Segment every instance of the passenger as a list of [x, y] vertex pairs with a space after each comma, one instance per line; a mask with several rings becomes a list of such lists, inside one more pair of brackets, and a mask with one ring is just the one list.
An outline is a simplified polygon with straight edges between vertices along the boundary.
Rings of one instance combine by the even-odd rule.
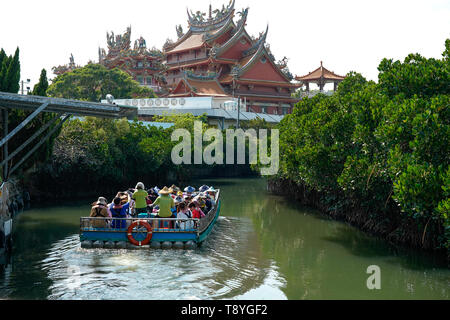
[[188, 206], [189, 209], [192, 213], [192, 218], [199, 219], [200, 219], [206, 216], [205, 215], [204, 212], [200, 209], [197, 202], [195, 201], [193, 202], [191, 202]]
[[[114, 198], [113, 202], [110, 207], [110, 210], [113, 218], [118, 218], [123, 219], [128, 218], [128, 217], [127, 213], [130, 205], [130, 202], [128, 202], [123, 205], [121, 204], [121, 200], [119, 197], [115, 197], [117, 198]], [[127, 224], [126, 220], [113, 219], [112, 224], [112, 228], [121, 229], [126, 228]]]
[[142, 182], [138, 182], [136, 186], [136, 191], [133, 193], [131, 198], [135, 200], [134, 208], [135, 208], [134, 216], [137, 216], [142, 213], [147, 213], [147, 205], [146, 198], [148, 195], [144, 188], [144, 184]]
[[106, 198], [102, 197], [99, 197], [97, 202], [93, 203], [91, 208], [90, 217], [97, 218], [103, 218], [101, 219], [92, 219], [91, 226], [95, 228], [104, 228], [108, 227], [108, 222], [110, 222], [104, 218], [106, 218], [111, 217], [111, 213], [108, 208], [107, 206], [107, 202]]
[[204, 203], [204, 207], [202, 207], [202, 211], [203, 210], [205, 214], [209, 213], [209, 212], [212, 208], [212, 203], [211, 199], [208, 194], [203, 193], [202, 192], [201, 197], [205, 204]]
[[177, 215], [177, 219], [181, 219], [178, 222], [178, 228], [184, 230], [188, 229], [192, 229], [194, 225], [192, 220], [187, 220], [192, 218], [192, 214], [184, 202], [181, 202], [178, 207], [179, 211]]
[[147, 192], [149, 196], [149, 198], [152, 202], [153, 203], [156, 199], [158, 196], [156, 192], [155, 192], [153, 188], [151, 188], [147, 190]]
[[[172, 217], [172, 213], [171, 208], [175, 206], [175, 204], [174, 200], [170, 195], [172, 191], [165, 186], [164, 188], [159, 191], [159, 196], [156, 200], [155, 199], [154, 206], [158, 205], [159, 206], [159, 210], [158, 214], [155, 218], [170, 218]], [[169, 228], [173, 228], [173, 223], [171, 220], [169, 223]]]
[[185, 192], [184, 195], [187, 196], [192, 196], [195, 191], [195, 188], [191, 186], [189, 186], [185, 188], [184, 191]]
[[212, 186], [206, 191], [207, 195], [209, 195], [211, 198], [211, 200], [215, 201], [215, 198], [217, 190], [215, 190]]
[[146, 202], [147, 208], [146, 206], [147, 211], [147, 215], [148, 214], [152, 213], [153, 207], [152, 202], [153, 204], [153, 202], [150, 197], [150, 196], [149, 194], [146, 198]]
[[176, 197], [178, 192], [181, 191], [180, 188], [175, 185], [173, 185], [169, 188], [172, 190], [172, 197], [174, 198]]

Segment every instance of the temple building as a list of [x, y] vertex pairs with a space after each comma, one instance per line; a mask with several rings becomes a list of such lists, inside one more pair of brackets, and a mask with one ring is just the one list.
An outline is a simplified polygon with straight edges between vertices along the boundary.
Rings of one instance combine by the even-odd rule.
[[318, 86], [320, 91], [323, 91], [324, 87], [327, 83], [334, 83], [334, 91], [336, 91], [338, 84], [344, 80], [346, 76], [341, 76], [334, 73], [334, 72], [330, 71], [324, 67], [322, 61], [320, 63], [320, 67], [315, 70], [304, 76], [294, 78], [299, 81], [302, 86], [305, 85], [306, 89], [306, 93], [310, 91], [310, 83], [314, 83]]
[[80, 66], [76, 65], [74, 59], [73, 55], [72, 53], [69, 60], [69, 64], [57, 66], [52, 67], [52, 70], [55, 75], [57, 75], [57, 76], [74, 70], [80, 68]]
[[[178, 41], [173, 42], [168, 39], [163, 49], [165, 57], [167, 86], [171, 89], [169, 97], [194, 96], [210, 96], [238, 98], [242, 101], [243, 111], [283, 115], [291, 112], [293, 105], [299, 100], [290, 96], [299, 85], [291, 82], [292, 76], [289, 72], [285, 59], [277, 63], [274, 58], [266, 41], [269, 27], [256, 39], [250, 36], [245, 29], [248, 13], [248, 8], [236, 13], [234, 0], [229, 5], [213, 11], [210, 5], [208, 14], [197, 11], [195, 14], [187, 10], [189, 29], [184, 34], [181, 26], [177, 26]], [[235, 14], [239, 16], [238, 21], [234, 22]]]
[[146, 43], [145, 39], [141, 37], [133, 43], [135, 47], [131, 48], [131, 27], [128, 27], [124, 34], [115, 36], [113, 32], [107, 34], [107, 38], [108, 54], [105, 49], [99, 48], [99, 63], [110, 69], [117, 68], [131, 75], [133, 79], [140, 83], [140, 85], [148, 87], [152, 89], [159, 94], [164, 93], [165, 81], [163, 74], [164, 69], [163, 60], [163, 53], [156, 48], [148, 49]]

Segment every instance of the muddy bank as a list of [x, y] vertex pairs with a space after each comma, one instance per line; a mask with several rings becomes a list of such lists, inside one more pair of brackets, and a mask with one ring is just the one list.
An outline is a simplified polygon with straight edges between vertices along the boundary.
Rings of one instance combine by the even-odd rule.
[[420, 229], [412, 219], [406, 216], [401, 214], [400, 210], [388, 203], [380, 204], [380, 211], [374, 212], [369, 211], [356, 201], [346, 198], [341, 194], [332, 194], [321, 192], [307, 188], [303, 185], [299, 185], [290, 180], [282, 179], [268, 179], [268, 191], [272, 193], [294, 199], [303, 205], [315, 208], [333, 219], [342, 221], [350, 224], [365, 232], [383, 239], [393, 244], [426, 251], [433, 251], [440, 255], [447, 255], [447, 260], [450, 261], [450, 256], [446, 249], [435, 249], [439, 240], [433, 236], [434, 232], [440, 226], [430, 221], [426, 228]]

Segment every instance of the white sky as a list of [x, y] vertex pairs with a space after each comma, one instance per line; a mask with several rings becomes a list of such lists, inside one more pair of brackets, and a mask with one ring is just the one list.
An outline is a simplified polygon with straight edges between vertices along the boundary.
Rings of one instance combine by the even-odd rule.
[[[246, 7], [250, 8], [247, 23], [248, 34], [257, 36], [269, 24], [268, 42], [277, 60], [288, 57], [290, 71], [295, 75], [303, 75], [317, 68], [322, 60], [327, 68], [343, 76], [350, 71], [357, 71], [370, 80], [377, 80], [377, 66], [383, 57], [403, 60], [407, 54], [417, 52], [427, 57], [441, 58], [446, 38], [450, 38], [450, 0], [323, 0], [315, 1], [295, 0], [236, 0], [236, 10]], [[186, 8], [207, 12], [210, 2], [214, 8], [225, 6], [229, 0], [197, 0], [193, 1], [173, 0], [159, 1], [143, 0], [30, 0], [12, 1], [0, 0], [0, 46], [10, 55], [19, 46], [22, 72], [21, 79], [31, 79], [32, 84], [37, 82], [41, 69], [45, 68], [49, 76], [53, 77], [51, 67], [68, 63], [71, 52], [77, 64], [84, 65], [90, 60], [98, 61], [98, 47], [106, 48], [106, 31], [112, 31], [116, 34], [122, 34], [130, 24], [132, 28], [131, 42], [142, 36], [146, 39], [147, 47], [155, 46], [161, 49], [168, 36], [176, 41], [175, 25], [181, 24], [187, 31], [187, 19]]]

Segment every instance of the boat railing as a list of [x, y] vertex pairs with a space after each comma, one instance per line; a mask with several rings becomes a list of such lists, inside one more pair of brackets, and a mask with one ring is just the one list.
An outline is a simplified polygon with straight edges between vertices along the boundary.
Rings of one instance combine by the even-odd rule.
[[206, 230], [215, 218], [219, 204], [220, 190], [217, 190], [214, 198], [215, 204], [211, 210], [202, 219], [190, 218], [185, 219], [177, 218], [167, 218], [145, 217], [139, 218], [91, 217], [80, 217], [80, 229], [81, 233], [86, 232], [126, 232], [131, 224], [136, 221], [144, 221], [149, 223], [154, 233], [162, 232], [185, 233], [201, 233]]
[[153, 233], [161, 232], [188, 233], [197, 233], [199, 229], [199, 223], [200, 219], [190, 218], [192, 219], [168, 218], [114, 218], [109, 217], [105, 218], [101, 217], [80, 217], [80, 232], [87, 232], [91, 231], [100, 232], [127, 232], [127, 230], [132, 223], [136, 221], [144, 221], [150, 224]]

